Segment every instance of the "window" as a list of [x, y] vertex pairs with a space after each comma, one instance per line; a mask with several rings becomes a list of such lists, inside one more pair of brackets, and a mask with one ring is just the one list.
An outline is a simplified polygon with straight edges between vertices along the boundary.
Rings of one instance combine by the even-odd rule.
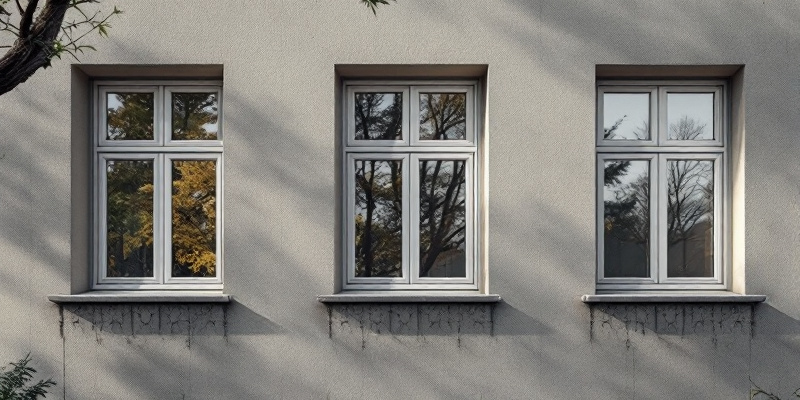
[[725, 82], [673, 81], [645, 82], [613, 81], [599, 83], [596, 142], [597, 156], [597, 171], [598, 289], [618, 290], [633, 289], [727, 289], [728, 238], [727, 199], [727, 98]]
[[477, 82], [419, 82], [345, 82], [343, 92], [345, 96], [343, 172], [346, 197], [343, 224], [346, 230], [344, 273], [344, 289], [453, 289], [476, 290], [478, 286], [478, 259], [476, 204], [479, 180], [477, 176], [480, 140], [476, 108]]
[[94, 224], [95, 262], [93, 285], [97, 289], [220, 289], [222, 284], [222, 163], [223, 152], [222, 113], [222, 88], [220, 82], [125, 82], [97, 82], [94, 87], [95, 120], [93, 139]]

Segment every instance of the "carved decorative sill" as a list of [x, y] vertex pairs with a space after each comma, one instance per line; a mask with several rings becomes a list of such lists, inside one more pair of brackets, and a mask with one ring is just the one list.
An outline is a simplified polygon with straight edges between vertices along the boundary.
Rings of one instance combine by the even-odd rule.
[[67, 295], [48, 295], [48, 300], [58, 304], [67, 303], [227, 303], [232, 301], [232, 295], [216, 292], [188, 291], [93, 291], [79, 294]]
[[758, 303], [766, 301], [766, 295], [745, 295], [727, 292], [693, 293], [619, 293], [607, 294], [581, 295], [581, 301], [588, 304], [597, 303]]
[[322, 303], [496, 303], [502, 300], [501, 296], [496, 294], [483, 294], [472, 292], [344, 292], [342, 293], [327, 295], [318, 295], [317, 300]]

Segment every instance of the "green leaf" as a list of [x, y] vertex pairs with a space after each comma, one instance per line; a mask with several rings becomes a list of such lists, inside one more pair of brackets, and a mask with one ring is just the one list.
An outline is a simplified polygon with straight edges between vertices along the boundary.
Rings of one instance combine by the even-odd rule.
[[[374, 15], [377, 15], [376, 10], [379, 4], [387, 5], [389, 4], [388, 0], [361, 0], [362, 3], [366, 6], [372, 11]], [[395, 1], [397, 0], [392, 0], [393, 1], [397, 2]]]
[[18, 399], [33, 400], [43, 396], [47, 393], [46, 389], [56, 384], [50, 379], [40, 381], [32, 385], [26, 386], [29, 380], [32, 379], [37, 370], [27, 365], [31, 360], [29, 352], [23, 359], [9, 364], [14, 367], [8, 371], [4, 368], [0, 370], [0, 399]]

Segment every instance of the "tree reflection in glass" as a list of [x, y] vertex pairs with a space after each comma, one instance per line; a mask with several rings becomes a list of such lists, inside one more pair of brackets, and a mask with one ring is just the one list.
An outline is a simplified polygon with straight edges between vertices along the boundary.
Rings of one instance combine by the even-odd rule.
[[714, 93], [668, 93], [667, 98], [667, 115], [669, 128], [668, 137], [671, 140], [714, 140]]
[[216, 161], [212, 160], [174, 160], [172, 164], [172, 277], [214, 277], [216, 272]]
[[216, 140], [218, 132], [218, 105], [216, 92], [211, 92], [207, 93], [172, 93], [172, 140]]
[[466, 160], [420, 160], [420, 226], [420, 258], [419, 277], [466, 277], [466, 255], [465, 251], [466, 217]]
[[419, 136], [420, 140], [466, 140], [466, 94], [462, 93], [420, 93], [419, 104], [420, 109], [419, 112], [420, 117]]
[[355, 140], [402, 140], [402, 116], [403, 112], [402, 97], [402, 93], [355, 93]]
[[649, 190], [650, 184], [649, 169], [650, 160], [606, 160], [604, 166], [604, 187], [603, 191], [604, 207], [604, 277], [637, 277], [641, 278], [650, 276], [650, 195]]
[[107, 115], [106, 138], [109, 140], [154, 140], [154, 93], [107, 93]]
[[649, 124], [650, 118], [650, 93], [604, 93], [603, 98], [603, 118], [604, 124], [614, 123], [610, 126], [604, 126], [604, 140], [650, 140]]
[[710, 277], [714, 276], [713, 265], [714, 250], [713, 219], [713, 167], [713, 160], [667, 160], [667, 203], [668, 277]]
[[402, 164], [402, 160], [355, 160], [355, 277], [402, 277], [402, 272]]
[[152, 160], [106, 160], [107, 202], [106, 207], [107, 277], [153, 277], [153, 184], [154, 172]]

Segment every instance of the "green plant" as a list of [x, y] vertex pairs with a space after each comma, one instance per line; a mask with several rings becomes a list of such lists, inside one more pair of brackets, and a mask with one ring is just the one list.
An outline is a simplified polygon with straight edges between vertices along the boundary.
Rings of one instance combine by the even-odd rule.
[[32, 379], [37, 370], [27, 365], [31, 361], [30, 352], [24, 358], [16, 362], [11, 362], [12, 369], [6, 370], [7, 367], [0, 368], [0, 400], [37, 400], [40, 396], [44, 398], [47, 392], [46, 389], [56, 384], [53, 380], [49, 379], [40, 381], [32, 385], [27, 385], [28, 381]]
[[[376, 10], [378, 6], [382, 4], [384, 5], [388, 5], [390, 3], [386, 0], [361, 0], [362, 3], [366, 6], [376, 15]], [[395, 0], [391, 0], [395, 2], [397, 1]]]

